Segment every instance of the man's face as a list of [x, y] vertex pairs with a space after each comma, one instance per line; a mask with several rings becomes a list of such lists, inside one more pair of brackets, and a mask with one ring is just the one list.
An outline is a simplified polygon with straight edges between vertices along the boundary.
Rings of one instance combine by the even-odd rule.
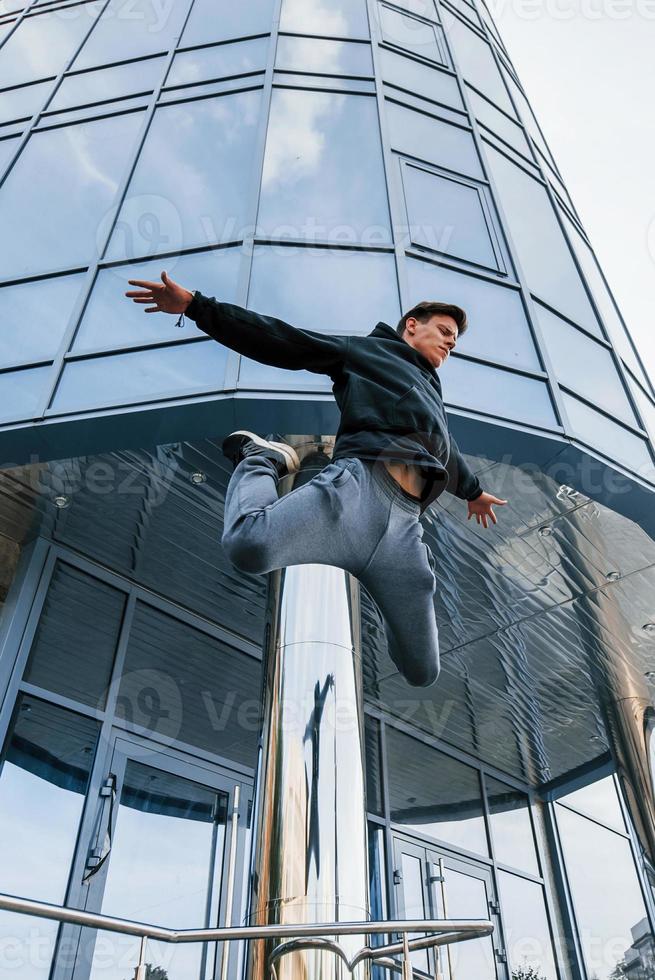
[[403, 337], [410, 345], [423, 354], [434, 368], [439, 368], [447, 358], [450, 352], [455, 346], [458, 334], [458, 327], [454, 318], [445, 314], [435, 314], [425, 321], [420, 321], [413, 317], [407, 319]]

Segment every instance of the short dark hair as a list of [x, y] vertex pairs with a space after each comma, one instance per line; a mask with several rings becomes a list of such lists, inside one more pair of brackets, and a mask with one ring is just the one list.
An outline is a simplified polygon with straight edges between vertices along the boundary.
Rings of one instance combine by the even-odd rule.
[[434, 314], [446, 315], [450, 316], [456, 321], [458, 328], [458, 336], [461, 336], [466, 330], [468, 325], [466, 312], [460, 307], [456, 305], [437, 301], [423, 301], [418, 303], [405, 313], [399, 321], [396, 329], [398, 334], [402, 335], [404, 333], [407, 319], [413, 317], [422, 322], [429, 320]]

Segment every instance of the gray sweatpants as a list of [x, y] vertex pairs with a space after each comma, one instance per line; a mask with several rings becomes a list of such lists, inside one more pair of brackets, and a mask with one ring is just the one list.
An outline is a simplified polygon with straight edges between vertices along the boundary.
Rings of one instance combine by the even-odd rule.
[[380, 461], [374, 463], [345, 457], [329, 463], [305, 484], [278, 498], [278, 477], [273, 462], [255, 454], [242, 460], [232, 474], [226, 495], [223, 546], [230, 561], [241, 571], [264, 574], [281, 567], [313, 563], [332, 565], [349, 571], [363, 584], [377, 604], [385, 622], [390, 656], [405, 679], [413, 686], [428, 686], [436, 681], [440, 667], [434, 597], [436, 586], [432, 553], [423, 541], [419, 504], [403, 491]]

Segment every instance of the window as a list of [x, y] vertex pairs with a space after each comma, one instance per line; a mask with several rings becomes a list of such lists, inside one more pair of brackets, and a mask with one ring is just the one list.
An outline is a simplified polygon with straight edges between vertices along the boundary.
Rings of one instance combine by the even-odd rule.
[[448, 404], [457, 405], [471, 410], [484, 412], [496, 416], [545, 427], [554, 427], [557, 423], [548, 389], [544, 382], [460, 358], [454, 357], [448, 363], [442, 378], [445, 399]]
[[159, 82], [163, 68], [163, 58], [151, 58], [128, 64], [70, 75], [64, 78], [48, 106], [48, 111], [64, 109], [83, 104], [116, 99], [139, 92], [152, 91]]
[[525, 871], [538, 877], [539, 870], [529, 809], [529, 801], [525, 794], [489, 776], [485, 776], [485, 781], [490, 817], [491, 830], [496, 861]]
[[653, 947], [653, 941], [630, 846], [627, 838], [568, 809], [560, 804], [555, 804], [555, 811], [580, 939], [588, 974], [606, 980], [618, 975], [650, 976], [652, 964], [647, 958]]
[[426, 99], [462, 110], [463, 104], [456, 79], [452, 75], [381, 46], [379, 50], [382, 77], [386, 82]]
[[158, 349], [72, 361], [66, 363], [53, 403], [54, 413], [78, 412], [133, 403], [140, 403], [159, 398], [191, 395], [208, 389], [219, 390], [223, 387], [226, 358], [226, 349], [213, 340]]
[[97, 254], [103, 222], [114, 200], [121, 176], [144, 118], [138, 113], [114, 116], [33, 134], [0, 189], [0, 212], [2, 216], [0, 239], [0, 267], [5, 278], [20, 277], [92, 261]]
[[621, 810], [617, 789], [612, 775], [608, 775], [559, 797], [559, 802], [611, 827], [625, 833], [625, 824]]
[[369, 333], [380, 319], [395, 327], [400, 315], [394, 255], [387, 253], [374, 253], [355, 250], [257, 246], [255, 250], [248, 304], [250, 308], [279, 317], [301, 328], [324, 331], [328, 333]]
[[375, 99], [364, 96], [294, 90], [275, 89], [273, 93], [263, 172], [260, 204], [257, 222], [258, 234], [277, 239], [294, 239], [325, 240], [354, 244], [385, 244], [390, 242], [389, 215]]
[[180, 52], [175, 55], [166, 80], [166, 86], [175, 86], [188, 85], [211, 79], [217, 79], [265, 69], [270, 38], [265, 37], [200, 48], [195, 50]]
[[[261, 661], [225, 644], [217, 639], [139, 601], [136, 607], [127, 647], [125, 665], [120, 683], [117, 712], [130, 723], [143, 725], [171, 741], [175, 740], [210, 751], [245, 766], [255, 766], [261, 718], [261, 704], [254, 693], [259, 691], [261, 683]], [[150, 715], [142, 696], [144, 682], [153, 675], [159, 679], [165, 699], [176, 710]]]
[[574, 433], [584, 442], [593, 447], [598, 449], [606, 456], [621, 462], [644, 478], [655, 483], [655, 471], [647, 442], [570, 394], [561, 392], [567, 414]]
[[558, 222], [544, 186], [511, 162], [502, 154], [484, 142], [485, 151], [493, 177], [497, 184], [501, 204], [507, 217], [510, 234], [513, 240], [530, 289], [552, 307], [559, 310], [570, 319], [599, 335], [599, 327], [568, 246]]
[[400, 12], [384, 3], [380, 3], [378, 9], [381, 36], [384, 41], [402, 48], [416, 55], [450, 68], [450, 63], [443, 37], [443, 32], [440, 26], [419, 19], [409, 14]]
[[26, 681], [97, 708], [104, 707], [121, 624], [124, 606], [124, 594], [66, 564], [58, 564], [50, 584], [25, 673]]
[[523, 131], [521, 127], [498, 109], [490, 102], [472, 89], [467, 86], [469, 99], [474, 113], [477, 120], [519, 152], [528, 158], [532, 163], [532, 154]]
[[366, 788], [366, 795], [367, 811], [374, 814], [383, 815], [384, 811], [383, 803], [381, 749], [380, 744], [380, 728], [379, 723], [376, 719], [366, 716], [365, 723]]
[[52, 85], [52, 81], [32, 84], [0, 93], [0, 123], [18, 118], [31, 117], [37, 110], [41, 108]]
[[521, 968], [528, 977], [530, 968], [534, 971], [533, 975], [541, 980], [557, 980], [558, 974], [554, 960], [552, 941], [547, 918], [542, 885], [499, 869], [498, 876], [500, 898], [506, 930], [506, 943], [513, 977], [517, 976]]
[[82, 282], [83, 275], [57, 277], [2, 287], [0, 291], [0, 306], [3, 312], [0, 330], [0, 367], [51, 359], [57, 354]]
[[175, 248], [234, 240], [243, 237], [260, 103], [260, 89], [161, 107], [155, 113], [118, 217], [107, 251], [109, 259], [137, 257]]
[[470, 327], [457, 343], [458, 351], [536, 371], [541, 370], [541, 364], [534, 345], [519, 291], [428, 262], [407, 257], [410, 306], [425, 299], [456, 303], [466, 310]]
[[166, 340], [178, 340], [193, 336], [205, 336], [190, 318], [185, 319], [183, 330], [176, 327], [177, 317], [164, 313], [144, 314], [145, 307], [124, 296], [125, 292], [139, 287], [129, 286], [128, 279], [142, 279], [161, 282], [161, 272], [164, 268], [172, 278], [192, 291], [197, 289], [205, 295], [227, 302], [235, 302], [236, 289], [241, 250], [237, 248], [228, 248], [157, 259], [135, 265], [122, 265], [101, 270], [96, 280], [72, 349], [77, 352], [159, 343]]
[[52, 374], [49, 366], [30, 369], [0, 373], [0, 422], [5, 422], [17, 420], [32, 420], [38, 411], [41, 400], [46, 395], [46, 387]]
[[[18, 700], [0, 772], [0, 862], [3, 892], [64, 905], [67, 884], [99, 729], [98, 722], [23, 694]], [[29, 976], [30, 980], [47, 980], [58, 927], [58, 922], [0, 911], [0, 934], [12, 940], [5, 945], [4, 960], [10, 974]]]
[[272, 28], [274, 1], [270, 0], [250, 0], [246, 3], [223, 3], [217, 4], [215, 0], [194, 0], [193, 7], [180, 42], [183, 45], [203, 44], [208, 42], [225, 40], [270, 32]]
[[0, 88], [11, 86], [58, 74], [64, 68], [102, 8], [102, 2], [81, 4], [68, 10], [64, 16], [57, 10], [24, 18], [3, 45], [0, 61]]
[[514, 115], [512, 104], [493, 56], [491, 47], [485, 40], [445, 7], [442, 7], [442, 19], [447, 39], [452, 48], [459, 67], [467, 81], [494, 101], [502, 109]]
[[276, 54], [276, 68], [297, 71], [317, 72], [336, 75], [374, 75], [370, 45], [355, 42], [330, 40], [308, 37], [299, 37], [279, 35]]
[[415, 111], [386, 98], [385, 104], [390, 134], [390, 139], [393, 149], [455, 172], [483, 179], [483, 174], [475, 145], [470, 131], [443, 121], [426, 113]]
[[[168, 51], [178, 39], [189, 5], [185, 0], [156, 7], [147, 0], [131, 0], [126, 8], [124, 0], [110, 0], [72, 65], [75, 70], [93, 67], [121, 59], [125, 60]], [[85, 24], [88, 29], [89, 21], [85, 16]], [[84, 4], [78, 9], [83, 10]]]
[[494, 271], [506, 271], [493, 223], [490, 206], [483, 187], [406, 164], [402, 169], [410, 239], [412, 243]]
[[305, 34], [318, 34], [336, 37], [368, 38], [369, 31], [365, 0], [283, 0], [281, 9], [280, 30]]
[[420, 835], [438, 839], [480, 854], [487, 855], [488, 849], [478, 773], [474, 769], [387, 725], [386, 731], [389, 789], [390, 820]]
[[609, 350], [536, 302], [534, 308], [541, 326], [545, 343], [557, 377], [561, 384], [578, 392], [589, 401], [597, 403], [611, 414], [635, 426], [637, 422]]
[[18, 144], [18, 138], [11, 138], [0, 141], [0, 176], [3, 175], [10, 158], [12, 157]]

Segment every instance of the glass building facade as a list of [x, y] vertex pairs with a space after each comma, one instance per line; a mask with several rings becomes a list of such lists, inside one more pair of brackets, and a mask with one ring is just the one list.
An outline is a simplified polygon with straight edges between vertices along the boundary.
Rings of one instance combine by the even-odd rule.
[[[648, 980], [655, 976], [655, 804], [651, 734], [655, 717], [655, 394], [484, 0], [212, 0], [0, 3], [0, 859], [0, 892], [181, 928], [226, 922], [226, 867], [234, 789], [240, 789], [234, 921], [247, 904], [251, 806], [260, 724], [266, 578], [236, 572], [220, 549], [228, 466], [219, 449], [223, 435], [233, 428], [333, 434], [338, 420], [328, 377], [272, 368], [223, 348], [186, 321], [144, 312], [124, 297], [128, 278], [158, 279], [162, 269], [189, 288], [328, 333], [365, 334], [425, 298], [464, 305], [471, 324], [441, 375], [452, 430], [486, 489], [509, 501], [491, 531], [467, 524], [462, 502], [446, 494], [421, 519], [436, 561], [443, 672], [434, 690], [407, 687], [388, 657], [379, 611], [362, 589], [370, 888], [377, 917], [492, 917], [494, 935], [444, 950], [439, 964], [446, 980]], [[0, 911], [0, 980], [127, 980], [136, 960], [136, 941]], [[207, 980], [221, 975], [220, 949], [151, 944], [151, 980]], [[416, 974], [436, 972], [433, 952], [414, 953]], [[245, 956], [235, 947], [228, 976], [241, 980]]]

